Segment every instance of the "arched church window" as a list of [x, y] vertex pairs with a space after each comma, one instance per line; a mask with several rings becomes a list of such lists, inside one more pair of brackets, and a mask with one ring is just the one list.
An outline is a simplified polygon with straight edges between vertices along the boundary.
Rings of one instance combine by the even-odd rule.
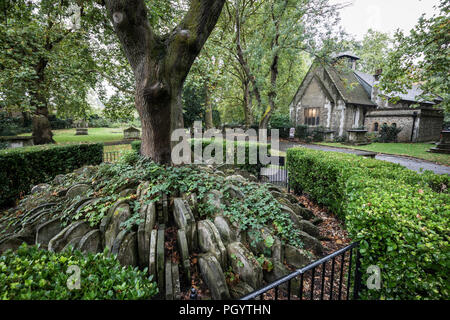
[[373, 127], [373, 131], [377, 132], [379, 130], [379, 126], [378, 122], [375, 122]]

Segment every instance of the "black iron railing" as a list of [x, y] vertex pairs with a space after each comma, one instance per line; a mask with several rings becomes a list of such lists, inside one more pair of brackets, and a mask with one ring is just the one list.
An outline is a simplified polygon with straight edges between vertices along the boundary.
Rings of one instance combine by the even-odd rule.
[[[361, 286], [360, 265], [360, 258], [357, 241], [337, 251], [283, 277], [272, 283], [241, 298], [241, 300], [249, 300], [253, 299], [268, 300], [301, 300], [305, 299], [314, 300], [343, 300], [358, 299]], [[353, 249], [356, 249], [356, 255], [353, 255]], [[353, 288], [353, 293], [351, 296], [351, 288]]]
[[278, 165], [269, 165], [265, 167], [261, 168], [260, 173], [259, 180], [262, 182], [267, 182], [289, 189], [289, 180], [288, 173], [286, 165], [286, 157], [278, 157]]
[[104, 152], [103, 155], [103, 162], [112, 163], [118, 161], [119, 157], [120, 159], [121, 152], [119, 151], [111, 151], [107, 152]]

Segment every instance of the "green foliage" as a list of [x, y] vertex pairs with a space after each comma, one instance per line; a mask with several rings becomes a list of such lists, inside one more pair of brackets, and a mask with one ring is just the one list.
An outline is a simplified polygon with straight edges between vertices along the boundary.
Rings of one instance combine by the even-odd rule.
[[418, 22], [408, 35], [399, 30], [395, 35], [394, 49], [390, 52], [387, 62], [384, 67], [382, 76], [380, 86], [383, 91], [392, 95], [395, 99], [398, 93], [403, 93], [414, 84], [420, 83], [423, 91], [419, 98], [430, 101], [436, 98], [435, 94], [440, 95], [444, 101], [440, 106], [449, 113], [450, 109], [449, 97], [450, 87], [448, 72], [450, 68], [450, 61], [448, 58], [448, 45], [450, 41], [450, 3], [446, 0], [440, 0], [437, 8], [440, 12], [428, 18], [424, 15], [420, 17]]
[[[196, 144], [201, 143], [202, 145], [202, 154], [204, 151], [204, 149], [212, 144], [217, 144], [222, 145], [223, 155], [223, 162], [225, 163], [227, 155], [227, 145], [229, 149], [231, 144], [233, 145], [231, 150], [230, 148], [230, 153], [233, 158], [235, 166], [239, 168], [247, 171], [253, 174], [258, 175], [260, 170], [263, 166], [260, 161], [259, 152], [263, 152], [265, 147], [266, 152], [269, 153], [271, 147], [270, 144], [256, 143], [245, 141], [247, 142], [242, 142], [234, 141], [232, 144], [230, 141], [226, 140], [202, 139], [201, 141], [197, 139], [191, 139], [192, 154], [194, 152]], [[245, 153], [245, 164], [238, 164], [238, 156], [237, 151], [241, 147]], [[250, 152], [253, 150], [258, 156], [254, 164], [250, 163]], [[211, 154], [214, 158], [215, 152], [216, 151], [212, 150]]]
[[[34, 246], [23, 245], [15, 252], [9, 250], [0, 257], [0, 300], [103, 300], [108, 299], [121, 300], [128, 299], [132, 300], [149, 299], [157, 294], [158, 290], [155, 282], [152, 281], [152, 276], [146, 277], [146, 270], [140, 272], [137, 268], [127, 267], [122, 267], [117, 259], [109, 256], [107, 252], [96, 254], [89, 253], [85, 255], [78, 251], [66, 251], [59, 253], [55, 253], [40, 249]], [[69, 290], [67, 284], [73, 273], [67, 272], [70, 266], [78, 266], [80, 270], [80, 289]]]
[[94, 165], [102, 162], [103, 152], [103, 144], [81, 144], [60, 146], [56, 145], [37, 146], [0, 150], [0, 162], [2, 166], [0, 173], [0, 180], [4, 182], [0, 186], [0, 205], [4, 205], [19, 198], [20, 194], [27, 193], [32, 185], [39, 183], [45, 182], [57, 175], [57, 174], [66, 173], [84, 165], [90, 164]]
[[17, 117], [10, 117], [8, 113], [6, 112], [0, 112], [0, 136], [14, 136], [23, 133], [27, 132], [31, 132], [31, 128], [29, 124], [27, 125], [29, 126], [24, 126], [23, 121], [21, 118]]
[[380, 127], [379, 132], [379, 136], [377, 140], [377, 141], [385, 143], [388, 142], [396, 142], [397, 140], [398, 133], [402, 132], [402, 128], [400, 128], [394, 125], [390, 125], [384, 124]]
[[289, 118], [289, 115], [283, 114], [275, 114], [271, 116], [270, 123], [270, 129], [278, 129], [279, 131], [279, 137], [285, 139], [289, 138], [289, 131], [292, 126], [293, 128], [293, 125]]
[[77, 28], [68, 21], [74, 16], [70, 6], [76, 1], [65, 1], [57, 3], [49, 0], [32, 1], [18, 0], [16, 1], [3, 1], [2, 16], [0, 23], [0, 64], [2, 72], [0, 74], [0, 93], [2, 97], [0, 101], [0, 107], [10, 110], [33, 111], [37, 108], [48, 107], [52, 110], [58, 109], [58, 115], [84, 115], [89, 107], [85, 99], [88, 91], [96, 82], [97, 73], [89, 71], [94, 69], [92, 57], [89, 47], [89, 38], [82, 28]]
[[298, 125], [295, 130], [295, 136], [301, 140], [303, 141], [307, 138], [308, 134], [308, 126], [306, 125]]
[[[380, 291], [368, 290], [365, 297], [371, 299], [449, 299], [448, 284], [449, 261], [448, 240], [448, 230], [450, 207], [448, 189], [450, 178], [446, 175], [439, 176], [428, 171], [422, 174], [411, 171], [399, 165], [348, 154], [297, 149], [288, 149], [287, 154], [287, 163], [291, 186], [296, 190], [306, 192], [320, 204], [327, 206], [345, 220], [346, 226], [352, 238], [361, 242], [362, 270], [366, 270], [369, 265], [377, 265], [381, 268], [382, 286]], [[365, 284], [367, 275], [362, 277]]]
[[[244, 146], [245, 152], [245, 164], [237, 164], [237, 154], [233, 152], [234, 156], [234, 162], [238, 168], [245, 170], [258, 176], [260, 169], [263, 165], [259, 161], [259, 156], [255, 165], [250, 163], [249, 153], [252, 143], [248, 142], [242, 142], [234, 141], [233, 146], [235, 151], [240, 145], [240, 147]], [[202, 152], [208, 146], [213, 143], [216, 144], [222, 144], [223, 156], [223, 160], [225, 164], [226, 158], [227, 144], [231, 143], [226, 140], [221, 140], [215, 141], [212, 139], [202, 139], [201, 141], [197, 139], [191, 139], [191, 147], [192, 155], [194, 152], [195, 144], [202, 143]], [[133, 150], [139, 153], [141, 145], [141, 141], [133, 141], [131, 144]], [[268, 153], [271, 147], [270, 144], [266, 144], [258, 143], [256, 149], [263, 151], [263, 146], [265, 146]], [[215, 156], [215, 151], [211, 152], [212, 156]]]

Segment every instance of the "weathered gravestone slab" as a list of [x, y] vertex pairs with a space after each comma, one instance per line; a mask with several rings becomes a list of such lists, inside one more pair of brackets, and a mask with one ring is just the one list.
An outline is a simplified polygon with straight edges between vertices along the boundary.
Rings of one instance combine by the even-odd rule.
[[172, 265], [170, 259], [168, 259], [165, 264], [165, 299], [168, 300], [173, 300], [174, 296], [173, 288], [172, 269]]
[[11, 236], [13, 237], [8, 237], [1, 240], [0, 243], [0, 254], [2, 254], [6, 251], [11, 249], [11, 250], [15, 251], [19, 248], [21, 244], [25, 242], [21, 237], [17, 236]]
[[80, 242], [79, 243], [79, 250], [85, 253], [97, 253], [102, 252], [102, 239], [100, 230], [96, 229], [89, 232], [81, 238]]
[[214, 224], [216, 227], [219, 233], [223, 243], [226, 245], [231, 242], [236, 240], [234, 235], [228, 224], [227, 220], [222, 216], [221, 215], [217, 215], [214, 219]]
[[157, 245], [156, 247], [157, 241], [157, 235], [158, 231], [155, 229], [151, 231], [150, 241], [149, 256], [149, 274], [150, 274], [154, 275], [154, 279], [156, 279], [156, 251]]
[[54, 252], [58, 252], [62, 250], [71, 240], [82, 237], [91, 230], [89, 224], [85, 221], [78, 221], [71, 224], [65, 228], [59, 233], [49, 241], [48, 250]]
[[186, 285], [190, 285], [191, 280], [190, 277], [190, 267], [189, 252], [186, 238], [185, 231], [182, 229], [178, 229], [177, 232], [177, 241], [181, 260], [182, 266], [184, 272]]
[[290, 264], [297, 268], [300, 268], [305, 266], [311, 262], [312, 262], [312, 257], [307, 251], [300, 249], [294, 247], [286, 244], [285, 247], [285, 255], [286, 263]]
[[44, 191], [46, 191], [52, 187], [48, 184], [44, 183], [36, 185], [31, 189], [30, 194], [36, 194], [40, 193]]
[[201, 256], [198, 261], [199, 266], [201, 274], [204, 280], [211, 292], [212, 298], [215, 300], [226, 300], [230, 299], [230, 295], [227, 284], [226, 285], [226, 280], [219, 262], [214, 255], [208, 253]]
[[253, 292], [254, 290], [254, 288], [253, 288], [245, 282], [241, 281], [237, 282], [239, 283], [233, 285], [229, 287], [229, 291], [233, 299], [239, 299], [248, 294]]
[[76, 184], [68, 189], [66, 196], [69, 199], [73, 199], [77, 197], [77, 196], [81, 196], [88, 192], [90, 190], [91, 190], [90, 186], [89, 186], [85, 184]]
[[262, 268], [251, 252], [246, 248], [239, 242], [232, 242], [227, 247], [228, 257], [233, 270], [237, 274], [239, 274], [240, 279], [248, 284], [253, 288], [258, 289], [262, 286], [263, 275]]
[[180, 282], [179, 269], [178, 264], [172, 264], [172, 272], [173, 292], [173, 298], [176, 300], [180, 300], [181, 298], [181, 291]]
[[204, 253], [210, 253], [214, 255], [220, 263], [222, 267], [226, 267], [226, 255], [227, 257], [225, 246], [224, 246], [218, 231], [214, 224], [209, 220], [203, 220], [198, 222], [198, 246], [200, 251]]
[[160, 225], [160, 229], [158, 231], [157, 238], [157, 242], [156, 259], [157, 279], [158, 287], [160, 291], [160, 292], [164, 292], [164, 276], [165, 276], [164, 272], [165, 260], [165, 243], [164, 237], [165, 227], [164, 225]]
[[114, 241], [111, 253], [117, 255], [117, 258], [122, 266], [137, 266], [138, 262], [137, 251], [137, 237], [136, 232], [132, 232], [128, 230], [122, 230], [117, 236]]
[[103, 218], [100, 226], [100, 230], [104, 233], [105, 247], [111, 250], [116, 236], [120, 233], [121, 224], [127, 220], [131, 215], [129, 204], [124, 201], [119, 201], [111, 208], [107, 216]]
[[197, 236], [196, 234], [197, 230], [194, 217], [189, 207], [186, 203], [182, 198], [174, 198], [174, 207], [173, 214], [176, 226], [180, 229], [183, 229], [185, 232], [188, 245], [189, 251], [190, 252], [194, 251], [197, 247]]
[[36, 232], [36, 238], [35, 243], [40, 245], [41, 248], [46, 249], [47, 249], [49, 241], [60, 232], [63, 228], [63, 227], [59, 218], [55, 218], [42, 224], [37, 227]]

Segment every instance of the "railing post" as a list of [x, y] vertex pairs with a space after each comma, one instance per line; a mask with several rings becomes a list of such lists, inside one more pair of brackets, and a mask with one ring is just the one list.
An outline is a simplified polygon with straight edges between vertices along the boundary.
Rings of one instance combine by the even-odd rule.
[[360, 261], [361, 257], [360, 258], [359, 244], [356, 248], [357, 252], [356, 255], [355, 270], [354, 289], [353, 296], [353, 300], [357, 300], [359, 298], [359, 294], [361, 286], [361, 265]]

